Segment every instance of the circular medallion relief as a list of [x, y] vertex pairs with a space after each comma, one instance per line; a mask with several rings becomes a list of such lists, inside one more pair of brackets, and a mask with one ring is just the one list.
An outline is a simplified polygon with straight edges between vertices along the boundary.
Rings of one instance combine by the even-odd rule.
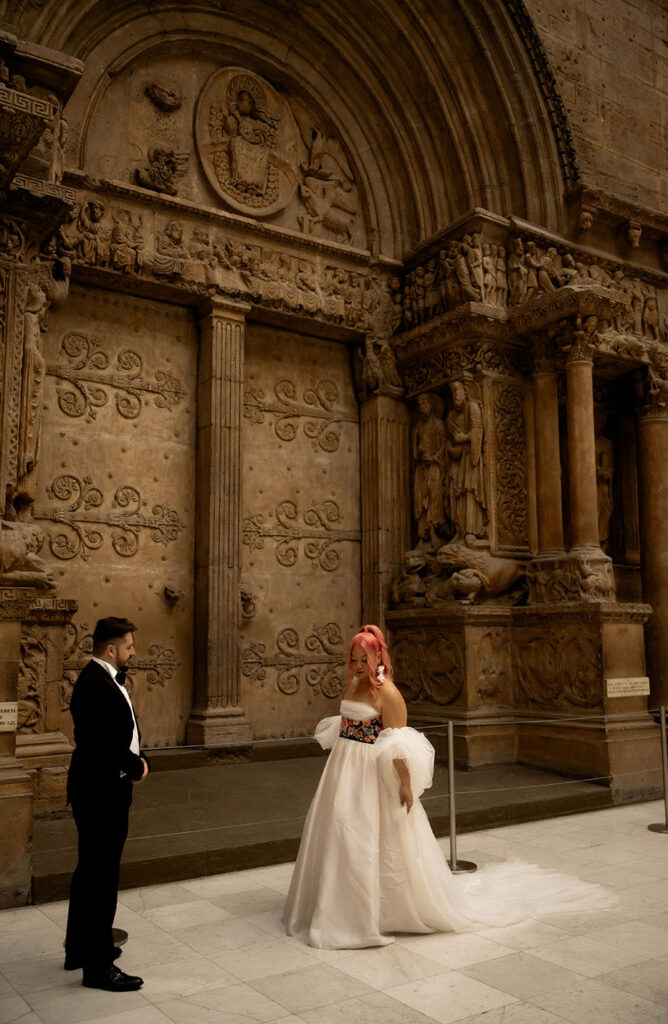
[[196, 139], [199, 156], [209, 181], [220, 197], [236, 211], [256, 216], [267, 216], [284, 208], [293, 196], [297, 183], [298, 153], [298, 130], [287, 102], [263, 79], [242, 67], [226, 67], [215, 72], [206, 83], [198, 100], [196, 115]]

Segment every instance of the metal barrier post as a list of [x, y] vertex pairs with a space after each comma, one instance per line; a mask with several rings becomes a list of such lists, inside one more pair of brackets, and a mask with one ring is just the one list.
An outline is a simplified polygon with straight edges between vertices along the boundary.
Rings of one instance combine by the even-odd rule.
[[450, 856], [448, 863], [453, 874], [476, 872], [477, 866], [474, 862], [457, 859], [456, 840], [456, 812], [455, 789], [454, 760], [454, 727], [453, 720], [448, 720], [448, 766], [449, 800], [450, 851]]
[[666, 731], [666, 706], [660, 706], [660, 715], [661, 741], [664, 793], [665, 815], [665, 822], [652, 824], [648, 825], [649, 830], [660, 833], [668, 833], [668, 743]]

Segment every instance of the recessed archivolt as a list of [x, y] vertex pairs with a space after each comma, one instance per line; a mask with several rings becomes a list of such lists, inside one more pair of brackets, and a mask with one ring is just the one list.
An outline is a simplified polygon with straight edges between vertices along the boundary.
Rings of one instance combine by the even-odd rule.
[[84, 59], [87, 68], [68, 109], [74, 140], [69, 162], [80, 161], [88, 124], [111, 76], [150, 54], [184, 48], [251, 69], [290, 94], [298, 97], [338, 133], [353, 169], [365, 210], [368, 236], [373, 247], [387, 255], [401, 256], [474, 206], [538, 221], [555, 231], [561, 227], [563, 186], [557, 149], [545, 105], [526, 48], [504, 0], [475, 5], [462, 0], [340, 0], [336, 3], [313, 0], [230, 0], [222, 11], [214, 0], [195, 2], [124, 0], [111, 4], [105, 0], [47, 0], [38, 8], [24, 9], [18, 29], [35, 41]]

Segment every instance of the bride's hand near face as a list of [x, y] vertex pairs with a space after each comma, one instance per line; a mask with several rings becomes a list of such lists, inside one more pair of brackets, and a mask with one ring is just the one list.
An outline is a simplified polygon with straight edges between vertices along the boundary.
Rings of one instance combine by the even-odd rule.
[[[382, 713], [383, 727], [397, 729], [406, 727], [407, 721], [407, 712], [404, 699], [392, 680], [388, 680], [383, 684], [382, 697]], [[406, 807], [406, 812], [410, 813], [414, 800], [411, 785], [410, 774], [407, 762], [403, 759], [395, 759], [393, 763], [399, 779], [399, 798], [401, 806]]]

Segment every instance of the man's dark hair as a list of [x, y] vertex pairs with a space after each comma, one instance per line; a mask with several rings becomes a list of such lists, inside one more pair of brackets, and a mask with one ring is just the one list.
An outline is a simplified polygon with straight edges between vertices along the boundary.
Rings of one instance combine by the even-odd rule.
[[109, 644], [118, 642], [129, 632], [135, 633], [137, 626], [126, 618], [111, 616], [98, 620], [93, 633], [93, 652], [96, 656], [104, 652]]

